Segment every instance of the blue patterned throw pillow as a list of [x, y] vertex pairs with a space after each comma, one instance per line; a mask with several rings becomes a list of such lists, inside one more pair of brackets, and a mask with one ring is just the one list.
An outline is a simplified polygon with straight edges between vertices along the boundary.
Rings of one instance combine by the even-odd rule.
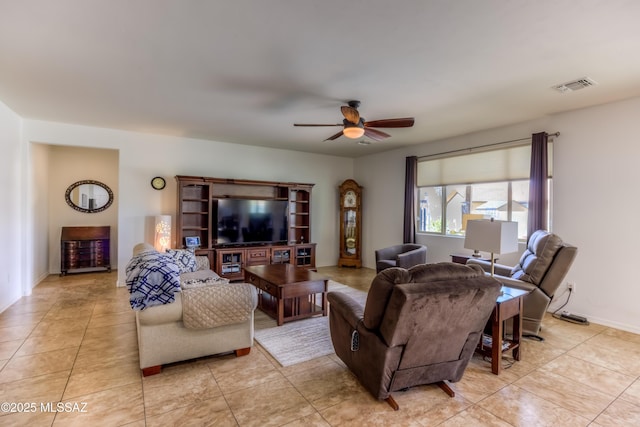
[[197, 267], [196, 257], [193, 250], [185, 249], [167, 249], [166, 251], [175, 261], [177, 263], [180, 270], [180, 273], [191, 272], [195, 271]]

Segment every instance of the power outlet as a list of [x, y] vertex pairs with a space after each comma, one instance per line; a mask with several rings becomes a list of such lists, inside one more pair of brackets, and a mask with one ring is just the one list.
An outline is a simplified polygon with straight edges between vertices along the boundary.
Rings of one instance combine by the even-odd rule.
[[574, 293], [576, 290], [576, 284], [573, 282], [568, 282], [567, 285], [567, 289]]

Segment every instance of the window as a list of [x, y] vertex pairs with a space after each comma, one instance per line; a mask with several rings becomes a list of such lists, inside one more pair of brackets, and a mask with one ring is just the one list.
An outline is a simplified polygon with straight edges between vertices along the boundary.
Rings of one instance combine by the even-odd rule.
[[[521, 240], [525, 240], [527, 236], [530, 146], [526, 145], [453, 157], [442, 157], [421, 161], [418, 165], [419, 206], [417, 231], [421, 232], [464, 236], [468, 220], [488, 218], [518, 222], [518, 235]], [[548, 180], [549, 199], [551, 200], [551, 176]], [[546, 212], [549, 217], [550, 206]]]

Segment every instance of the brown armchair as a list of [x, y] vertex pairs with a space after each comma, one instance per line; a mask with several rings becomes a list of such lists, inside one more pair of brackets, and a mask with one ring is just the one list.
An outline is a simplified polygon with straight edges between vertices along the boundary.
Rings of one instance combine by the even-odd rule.
[[423, 245], [406, 243], [381, 249], [375, 251], [376, 263], [376, 272], [378, 273], [387, 268], [394, 267], [399, 267], [407, 269], [416, 265], [426, 263], [426, 259], [427, 247]]
[[[544, 339], [538, 335], [541, 328], [541, 323], [545, 313], [556, 291], [563, 281], [577, 254], [577, 248], [563, 242], [560, 237], [544, 230], [538, 230], [531, 235], [527, 243], [527, 248], [521, 257], [518, 264], [513, 267], [495, 263], [494, 271], [496, 279], [508, 286], [529, 291], [523, 298], [523, 335], [542, 340]], [[486, 272], [490, 271], [490, 263], [483, 260], [469, 259], [467, 265], [480, 265]]]
[[330, 331], [335, 352], [374, 397], [385, 400], [397, 411], [398, 405], [389, 393], [417, 385], [436, 383], [452, 397], [453, 392], [444, 381], [456, 382], [460, 380], [475, 350], [502, 287], [498, 281], [485, 275], [480, 267], [449, 263], [419, 265], [410, 269], [390, 268], [378, 274], [372, 282], [364, 308], [349, 296], [336, 292], [329, 292], [330, 312]]

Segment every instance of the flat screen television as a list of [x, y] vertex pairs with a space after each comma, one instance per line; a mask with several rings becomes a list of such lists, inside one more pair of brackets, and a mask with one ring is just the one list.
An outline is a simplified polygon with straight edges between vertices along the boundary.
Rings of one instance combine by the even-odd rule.
[[284, 243], [288, 242], [288, 223], [287, 218], [288, 202], [284, 200], [257, 200], [226, 198], [213, 201], [215, 214], [213, 218], [218, 222], [214, 225], [215, 240], [218, 245], [251, 244]]

